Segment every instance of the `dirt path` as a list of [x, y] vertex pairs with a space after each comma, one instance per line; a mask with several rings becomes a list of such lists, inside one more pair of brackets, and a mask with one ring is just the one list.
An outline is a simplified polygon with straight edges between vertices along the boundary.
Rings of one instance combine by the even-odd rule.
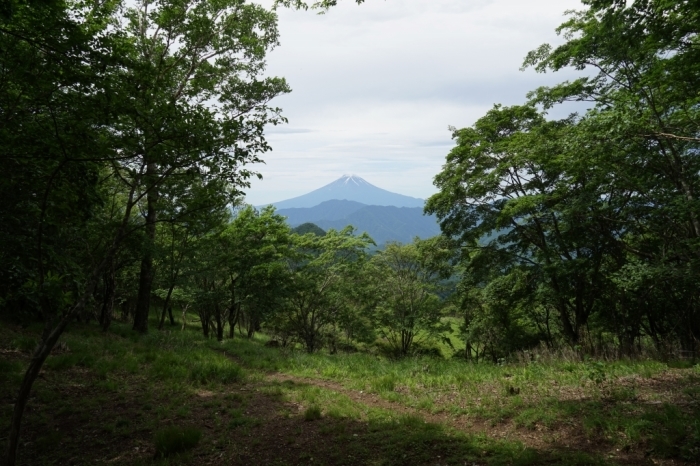
[[[548, 427], [539, 424], [532, 428], [518, 427], [510, 421], [495, 422], [491, 420], [472, 417], [465, 415], [453, 415], [446, 411], [438, 412], [407, 406], [401, 403], [387, 400], [377, 394], [348, 388], [338, 382], [325, 379], [303, 377], [277, 372], [270, 372], [264, 375], [262, 384], [291, 382], [295, 384], [313, 386], [345, 395], [354, 402], [372, 408], [376, 408], [403, 415], [415, 416], [427, 423], [442, 425], [460, 432], [470, 434], [485, 435], [491, 439], [519, 442], [526, 447], [540, 451], [576, 453], [583, 452], [603, 458], [618, 464], [631, 465], [653, 464], [658, 465], [675, 465], [698, 464], [685, 462], [681, 460], [649, 459], [642, 448], [632, 449], [619, 447], [601, 437], [598, 441], [586, 435], [580, 419], [573, 419]], [[244, 363], [228, 352], [223, 353], [244, 367]]]
[[[582, 430], [572, 425], [560, 426], [554, 431], [545, 432], [541, 429], [530, 430], [503, 424], [494, 425], [482, 420], [471, 419], [464, 415], [453, 416], [446, 413], [435, 413], [425, 410], [411, 407], [386, 400], [376, 394], [350, 389], [336, 382], [322, 379], [309, 378], [274, 372], [266, 375], [264, 381], [275, 383], [291, 382], [295, 384], [310, 385], [345, 395], [353, 401], [368, 407], [381, 409], [404, 415], [417, 416], [427, 423], [440, 424], [464, 433], [473, 434], [483, 434], [495, 439], [519, 442], [528, 447], [540, 450], [565, 451], [573, 452], [583, 451], [612, 459], [620, 464], [638, 465], [645, 463], [644, 458], [639, 453], [625, 452], [601, 443], [593, 443], [585, 437]], [[656, 464], [667, 464], [661, 461]]]

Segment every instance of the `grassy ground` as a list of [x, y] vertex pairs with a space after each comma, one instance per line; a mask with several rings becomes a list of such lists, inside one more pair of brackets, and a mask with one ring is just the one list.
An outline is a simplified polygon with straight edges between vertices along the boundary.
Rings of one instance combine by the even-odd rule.
[[[194, 330], [133, 334], [128, 326], [116, 323], [107, 335], [90, 326], [73, 326], [61, 341], [35, 385], [23, 427], [20, 464], [36, 465], [93, 464], [290, 464], [374, 465], [695, 464], [700, 456], [700, 368], [671, 368], [658, 362], [571, 362], [519, 365], [467, 365], [463, 361], [417, 358], [394, 361], [367, 354], [314, 354], [264, 347], [264, 336], [250, 341], [238, 338], [222, 343], [204, 339]], [[5, 443], [12, 400], [39, 329], [0, 324], [0, 436]]]

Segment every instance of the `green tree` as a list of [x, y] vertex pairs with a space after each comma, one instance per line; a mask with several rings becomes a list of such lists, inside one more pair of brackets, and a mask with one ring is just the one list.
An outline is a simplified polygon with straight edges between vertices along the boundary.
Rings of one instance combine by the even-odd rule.
[[[322, 13], [332, 7], [337, 5], [338, 0], [322, 0], [309, 4], [303, 0], [275, 0], [274, 4], [276, 8], [280, 6], [289, 7], [305, 10], [310, 8], [315, 9], [321, 10], [321, 14]], [[358, 5], [364, 2], [366, 0], [355, 0]]]
[[163, 326], [167, 312], [173, 325], [174, 321], [171, 308], [171, 297], [176, 287], [187, 283], [187, 274], [195, 268], [202, 248], [201, 241], [208, 236], [219, 234], [230, 221], [230, 210], [227, 204], [229, 197], [224, 183], [210, 183], [205, 186], [196, 183], [184, 187], [182, 191], [164, 196], [160, 199], [161, 215], [156, 234], [155, 258], [157, 258], [156, 267], [160, 272], [158, 282], [164, 288], [156, 290], [156, 295], [162, 299], [162, 308], [159, 325], [160, 330]]
[[448, 156], [447, 163], [434, 181], [441, 191], [429, 199], [426, 208], [428, 212], [437, 213], [446, 234], [460, 238], [467, 250], [483, 250], [479, 255], [465, 254], [464, 258], [474, 267], [486, 267], [476, 275], [486, 277], [491, 267], [506, 273], [514, 268], [520, 268], [544, 283], [552, 292], [553, 304], [559, 315], [561, 331], [571, 344], [577, 344], [590, 315], [600, 305], [606, 283], [605, 266], [610, 264], [609, 258], [618, 252], [618, 238], [605, 229], [601, 232], [601, 222], [609, 212], [607, 200], [615, 195], [600, 177], [607, 176], [595, 163], [595, 151], [584, 153], [569, 143], [580, 141], [575, 120], [548, 121], [531, 106], [503, 108], [497, 106], [471, 128], [455, 131], [457, 145]]
[[139, 293], [133, 329], [146, 332], [154, 272], [152, 253], [159, 208], [159, 198], [179, 184], [204, 183], [225, 180], [232, 195], [239, 194], [237, 190], [248, 185], [247, 179], [254, 174], [243, 166], [260, 161], [259, 155], [270, 149], [263, 136], [264, 125], [283, 122], [278, 109], [267, 106], [271, 99], [289, 90], [283, 79], [260, 77], [265, 67], [265, 53], [277, 44], [276, 15], [257, 5], [240, 0], [217, 2], [202, 0], [153, 2], [145, 0], [127, 9], [125, 33], [133, 45], [128, 54], [129, 71], [123, 79], [123, 92], [131, 97], [129, 109], [114, 123], [124, 145], [124, 159], [119, 168], [120, 175], [140, 192], [144, 199], [146, 239], [139, 281]]
[[318, 236], [322, 236], [325, 235], [325, 231], [313, 223], [308, 222], [293, 228], [293, 232], [300, 235], [303, 235], [308, 233], [312, 233]]
[[413, 244], [403, 245], [391, 242], [371, 259], [374, 266], [373, 275], [378, 284], [377, 288], [378, 300], [375, 316], [379, 331], [394, 349], [403, 356], [408, 355], [415, 341], [432, 337], [442, 329], [441, 321], [443, 304], [438, 294], [440, 287], [440, 278], [446, 278], [450, 271], [444, 261], [452, 251], [439, 250], [440, 238], [429, 240], [415, 240]]
[[624, 223], [619, 226], [626, 232], [627, 239], [621, 243], [629, 262], [614, 278], [619, 288], [615, 308], [620, 312], [610, 316], [609, 324], [632, 336], [640, 325], [659, 343], [675, 333], [687, 351], [695, 348], [700, 334], [700, 313], [697, 307], [697, 287], [692, 284], [699, 273], [700, 204], [697, 198], [700, 187], [698, 149], [700, 138], [697, 121], [700, 116], [700, 84], [697, 79], [700, 50], [697, 33], [700, 22], [700, 6], [694, 1], [637, 0], [632, 2], [584, 1], [586, 9], [572, 14], [559, 29], [567, 41], [556, 49], [546, 44], [529, 54], [524, 64], [540, 71], [558, 70], [568, 67], [588, 71], [584, 77], [555, 86], [536, 90], [530, 97], [547, 108], [567, 100], [592, 101], [595, 105], [582, 122], [597, 134], [596, 145], [607, 144], [609, 165], [616, 175], [611, 181], [623, 195], [613, 199], [613, 209], [623, 212]]
[[[14, 410], [6, 461], [14, 465], [21, 418], [32, 384], [48, 354], [70, 320], [84, 312], [106, 270], [111, 270], [123, 243], [144, 229], [135, 329], [145, 332], [152, 289], [156, 226], [161, 199], [183, 191], [181, 186], [224, 184], [233, 198], [253, 173], [244, 167], [269, 149], [263, 135], [264, 125], [282, 122], [278, 109], [267, 106], [270, 99], [289, 90], [283, 79], [262, 77], [265, 53], [277, 43], [276, 15], [257, 6], [233, 0], [225, 2], [141, 2], [132, 7], [115, 1], [96, 4], [52, 2], [14, 2], [0, 21], [3, 75], [0, 85], [2, 149], [12, 174], [0, 187], [20, 208], [3, 208], [3, 226], [0, 235], [15, 245], [20, 254], [2, 254], [0, 278], [9, 298], [23, 303], [26, 310], [43, 316], [47, 327], [29, 365]], [[106, 179], [121, 185], [119, 211], [101, 230], [89, 221], [104, 192], [99, 184]], [[95, 239], [88, 254], [72, 254], [83, 238]], [[133, 224], [135, 211], [146, 212], [141, 223]]]
[[[4, 247], [0, 255], [0, 289], [3, 313], [12, 312], [12, 317], [41, 318], [45, 324], [45, 329], [23, 379], [14, 408], [5, 460], [10, 466], [15, 463], [22, 416], [33, 383], [50, 351], [71, 317], [87, 303], [99, 275], [102, 259], [95, 259], [96, 264], [86, 254], [83, 239], [89, 236], [93, 211], [102, 201], [99, 185], [103, 160], [115, 156], [114, 150], [108, 143], [103, 89], [108, 76], [115, 71], [113, 57], [115, 35], [107, 27], [115, 6], [111, 1], [91, 6], [89, 15], [86, 7], [76, 5], [74, 11], [64, 2], [21, 2], [9, 1], [0, 20], [0, 150], [5, 174], [0, 182], [0, 191], [4, 200], [0, 209], [0, 239]], [[102, 251], [110, 249], [110, 241], [103, 241]]]
[[290, 277], [288, 261], [293, 254], [291, 232], [283, 217], [275, 213], [274, 207], [269, 206], [258, 212], [253, 206], [247, 206], [239, 212], [222, 237], [226, 257], [225, 264], [230, 293], [229, 316], [230, 337], [233, 337], [234, 325], [246, 326], [246, 333], [250, 339], [262, 324], [277, 308], [281, 307], [286, 291], [286, 284]]
[[329, 230], [322, 238], [311, 234], [296, 237], [296, 249], [299, 255], [292, 263], [293, 275], [290, 280], [289, 289], [284, 310], [284, 326], [288, 332], [301, 341], [309, 353], [314, 352], [322, 346], [324, 334], [333, 336], [335, 325], [348, 304], [346, 300], [346, 284], [352, 282], [362, 272], [367, 256], [366, 249], [375, 242], [365, 233], [355, 237], [353, 227], [347, 227], [341, 231]]

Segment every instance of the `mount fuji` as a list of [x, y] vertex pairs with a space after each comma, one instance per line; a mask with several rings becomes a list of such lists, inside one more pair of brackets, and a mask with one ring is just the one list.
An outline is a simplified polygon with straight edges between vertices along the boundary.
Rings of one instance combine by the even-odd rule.
[[366, 205], [423, 208], [425, 200], [395, 193], [374, 186], [359, 176], [353, 175], [343, 175], [342, 177], [329, 184], [301, 196], [271, 204], [278, 209], [301, 208], [310, 208], [330, 200], [345, 200], [357, 202]]

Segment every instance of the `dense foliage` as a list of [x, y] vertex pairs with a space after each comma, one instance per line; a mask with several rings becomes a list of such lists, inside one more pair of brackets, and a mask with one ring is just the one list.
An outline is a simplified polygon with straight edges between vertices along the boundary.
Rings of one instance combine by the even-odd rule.
[[[441, 191], [430, 199], [426, 210], [438, 214], [444, 233], [458, 241], [463, 272], [462, 303], [467, 348], [501, 357], [516, 349], [543, 342], [550, 346], [565, 344], [590, 352], [632, 354], [651, 341], [660, 355], [695, 355], [700, 337], [700, 313], [697, 282], [700, 253], [700, 206], [698, 202], [700, 82], [698, 78], [700, 7], [695, 1], [672, 2], [658, 1], [613, 2], [589, 0], [584, 11], [573, 13], [559, 29], [567, 41], [556, 49], [545, 45], [527, 55], [525, 65], [543, 71], [573, 67], [584, 72], [580, 79], [533, 91], [524, 106], [494, 107], [472, 127], [453, 131], [456, 143], [435, 183]], [[591, 110], [555, 121], [546, 118], [548, 109], [566, 101], [591, 101]]]

